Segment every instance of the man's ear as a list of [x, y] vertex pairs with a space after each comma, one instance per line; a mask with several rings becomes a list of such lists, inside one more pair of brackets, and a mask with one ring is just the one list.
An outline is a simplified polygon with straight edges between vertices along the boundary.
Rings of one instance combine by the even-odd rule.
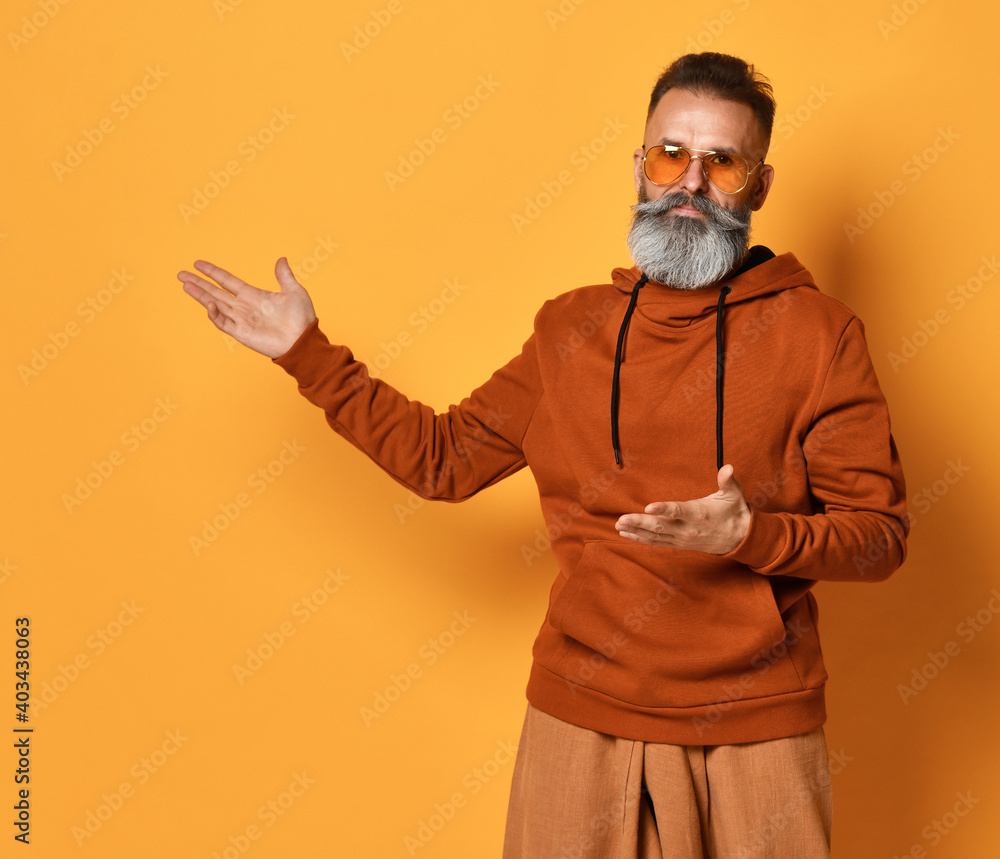
[[640, 193], [643, 187], [645, 178], [643, 168], [643, 164], [644, 150], [640, 147], [634, 151], [633, 157], [634, 159], [634, 180], [636, 192]]
[[768, 164], [763, 164], [754, 172], [753, 186], [753, 190], [749, 198], [752, 204], [753, 211], [759, 210], [763, 205], [769, 192], [774, 176], [774, 168]]

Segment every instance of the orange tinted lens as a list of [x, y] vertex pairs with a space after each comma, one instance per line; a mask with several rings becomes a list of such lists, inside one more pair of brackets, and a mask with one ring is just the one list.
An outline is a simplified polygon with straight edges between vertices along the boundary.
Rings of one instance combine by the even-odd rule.
[[644, 162], [646, 175], [652, 183], [659, 185], [669, 185], [678, 180], [684, 173], [690, 162], [689, 154], [682, 149], [657, 146], [647, 150]]
[[[669, 185], [679, 180], [688, 168], [691, 158], [683, 148], [661, 146], [654, 147], [647, 151], [644, 162], [646, 175], [655, 185]], [[709, 181], [722, 192], [731, 193], [739, 192], [746, 185], [748, 174], [745, 162], [738, 157], [722, 153], [714, 153], [701, 158]]]
[[704, 157], [704, 164], [710, 182], [723, 192], [732, 193], [740, 190], [746, 185], [747, 175], [745, 163], [737, 157], [719, 153]]

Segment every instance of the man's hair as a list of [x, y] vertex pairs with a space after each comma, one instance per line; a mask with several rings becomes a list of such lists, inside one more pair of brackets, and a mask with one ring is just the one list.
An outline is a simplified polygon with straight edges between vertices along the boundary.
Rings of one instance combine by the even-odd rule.
[[672, 88], [686, 89], [698, 94], [743, 103], [753, 110], [763, 130], [766, 144], [770, 141], [776, 107], [771, 86], [767, 78], [756, 70], [754, 66], [735, 56], [712, 52], [688, 54], [677, 59], [662, 73], [653, 88], [647, 114], [647, 122], [665, 93]]

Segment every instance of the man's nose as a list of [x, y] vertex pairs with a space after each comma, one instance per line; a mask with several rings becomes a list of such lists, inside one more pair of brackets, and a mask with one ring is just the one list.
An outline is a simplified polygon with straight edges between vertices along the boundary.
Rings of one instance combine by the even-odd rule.
[[692, 156], [688, 166], [678, 182], [678, 186], [685, 189], [691, 194], [699, 192], [707, 192], [709, 184], [703, 161], [702, 156]]

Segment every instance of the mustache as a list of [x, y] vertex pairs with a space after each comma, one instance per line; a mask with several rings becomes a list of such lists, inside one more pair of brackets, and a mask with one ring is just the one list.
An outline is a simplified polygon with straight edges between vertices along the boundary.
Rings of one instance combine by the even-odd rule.
[[656, 200], [647, 200], [636, 203], [631, 209], [638, 216], [654, 217], [664, 215], [678, 206], [688, 206], [706, 215], [715, 226], [724, 230], [739, 230], [747, 227], [753, 207], [748, 203], [734, 210], [728, 209], [702, 195], [692, 195], [682, 192], [676, 192], [664, 196]]

